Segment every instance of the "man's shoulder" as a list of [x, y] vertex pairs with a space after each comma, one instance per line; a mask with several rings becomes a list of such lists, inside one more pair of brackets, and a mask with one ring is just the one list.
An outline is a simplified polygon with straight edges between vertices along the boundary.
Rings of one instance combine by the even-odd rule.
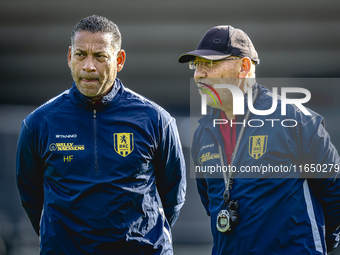
[[276, 109], [273, 115], [281, 116], [282, 119], [293, 119], [302, 124], [303, 125], [309, 123], [314, 123], [318, 122], [319, 123], [324, 121], [322, 116], [320, 114], [305, 106], [305, 104], [298, 101], [294, 104], [294, 102], [285, 100], [283, 103], [282, 97], [278, 94], [278, 91], [274, 92], [270, 90], [263, 86], [259, 85], [262, 92], [263, 92], [259, 99], [260, 105], [259, 103], [259, 108], [264, 109], [270, 109], [274, 102], [275, 97], [277, 98], [277, 102]]
[[125, 106], [127, 107], [136, 109], [142, 113], [144, 113], [150, 117], [156, 117], [160, 116], [163, 118], [167, 119], [171, 119], [172, 118], [170, 114], [162, 107], [156, 103], [149, 99], [139, 94], [128, 88], [124, 87], [124, 92], [122, 96], [121, 100], [125, 100], [126, 102]]
[[220, 111], [219, 109], [212, 108], [210, 112], [206, 115], [201, 118], [197, 118], [198, 125], [195, 129], [193, 136], [192, 149], [196, 149], [201, 148], [204, 144], [208, 144], [215, 143], [216, 141], [212, 132], [213, 129], [211, 129], [213, 121], [213, 118], [218, 118]]
[[43, 104], [38, 107], [28, 115], [25, 119], [26, 124], [33, 122], [39, 123], [40, 122], [49, 114], [53, 111], [57, 111], [58, 110], [58, 106], [61, 105], [65, 98], [70, 92], [70, 90], [65, 90], [65, 91], [47, 101]]

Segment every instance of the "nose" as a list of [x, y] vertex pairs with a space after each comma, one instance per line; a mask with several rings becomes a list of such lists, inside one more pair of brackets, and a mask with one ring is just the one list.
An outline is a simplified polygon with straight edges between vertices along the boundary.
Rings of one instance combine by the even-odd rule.
[[94, 64], [93, 58], [91, 56], [87, 56], [87, 57], [84, 62], [83, 69], [83, 70], [87, 72], [91, 72], [96, 71], [96, 68]]
[[207, 78], [207, 74], [206, 70], [203, 69], [201, 65], [198, 65], [196, 70], [195, 71], [194, 76], [195, 80], [197, 80], [203, 78]]

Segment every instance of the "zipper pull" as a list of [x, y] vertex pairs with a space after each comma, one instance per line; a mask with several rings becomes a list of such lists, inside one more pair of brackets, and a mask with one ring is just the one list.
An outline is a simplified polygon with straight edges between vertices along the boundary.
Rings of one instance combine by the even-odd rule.
[[94, 109], [93, 114], [93, 118], [95, 119], [97, 115], [96, 109]]

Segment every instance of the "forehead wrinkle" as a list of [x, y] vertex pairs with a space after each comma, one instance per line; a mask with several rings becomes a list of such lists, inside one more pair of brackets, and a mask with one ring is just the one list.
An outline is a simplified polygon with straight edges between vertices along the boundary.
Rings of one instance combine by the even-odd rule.
[[72, 47], [74, 47], [74, 51], [88, 52], [99, 53], [106, 53], [110, 51], [111, 49], [110, 45], [105, 45], [98, 43], [82, 43], [78, 44], [74, 43], [76, 44]]

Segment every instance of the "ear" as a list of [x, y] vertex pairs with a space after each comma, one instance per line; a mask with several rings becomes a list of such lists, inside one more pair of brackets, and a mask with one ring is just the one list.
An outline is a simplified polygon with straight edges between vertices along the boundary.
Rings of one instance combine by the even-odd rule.
[[72, 46], [69, 46], [69, 48], [67, 56], [68, 65], [71, 69], [71, 62], [70, 64], [71, 60], [72, 48]]
[[124, 50], [122, 49], [118, 52], [117, 57], [117, 72], [120, 72], [123, 68], [126, 58], [126, 54]]
[[250, 72], [251, 66], [251, 60], [247, 57], [243, 58], [242, 59], [242, 63], [240, 67], [240, 70], [238, 78], [243, 78], [247, 77], [248, 73]]

